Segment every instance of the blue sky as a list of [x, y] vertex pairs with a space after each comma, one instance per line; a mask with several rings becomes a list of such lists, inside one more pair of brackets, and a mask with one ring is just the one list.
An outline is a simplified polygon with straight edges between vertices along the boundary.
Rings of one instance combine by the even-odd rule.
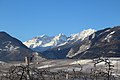
[[0, 31], [5, 31], [7, 32], [11, 35], [17, 38], [22, 41], [25, 41], [39, 35], [46, 34], [51, 36], [52, 35], [56, 35], [60, 33], [64, 33], [64, 34], [68, 35], [82, 31], [82, 30], [92, 28], [97, 30], [118, 25], [120, 25], [120, 0], [0, 0]]

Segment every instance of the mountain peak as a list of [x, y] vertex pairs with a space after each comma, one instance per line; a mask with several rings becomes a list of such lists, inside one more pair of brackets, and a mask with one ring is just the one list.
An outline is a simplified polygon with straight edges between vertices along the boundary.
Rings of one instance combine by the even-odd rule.
[[70, 40], [79, 40], [77, 39], [83, 40], [87, 37], [95, 32], [96, 32], [96, 30], [89, 28], [91, 29], [84, 30], [76, 34], [72, 34]]
[[10, 36], [7, 32], [1, 31], [0, 34], [1, 37], [3, 35]]
[[7, 34], [5, 31], [1, 31], [0, 33], [4, 33]]
[[58, 34], [58, 35], [54, 37], [54, 39], [59, 40], [65, 40], [66, 41], [67, 40], [67, 36], [62, 33]]
[[39, 37], [45, 38], [43, 37], [50, 37], [48, 35], [44, 34]]
[[59, 33], [58, 37], [59, 36], [64, 36], [64, 34], [63, 33]]

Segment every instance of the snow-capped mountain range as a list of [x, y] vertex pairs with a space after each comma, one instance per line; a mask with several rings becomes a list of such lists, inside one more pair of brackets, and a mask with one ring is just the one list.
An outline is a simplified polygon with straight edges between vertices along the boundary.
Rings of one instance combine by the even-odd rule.
[[23, 44], [24, 44], [28, 47], [36, 51], [42, 52], [46, 50], [60, 46], [62, 46], [66, 44], [68, 44], [72, 42], [74, 42], [78, 40], [81, 40], [82, 41], [87, 37], [95, 32], [97, 30], [91, 29], [86, 29], [88, 30], [84, 30], [76, 34], [72, 34], [71, 36], [67, 36], [63, 34], [62, 33], [56, 36], [52, 36], [44, 35], [36, 37], [33, 38], [33, 39], [23, 42]]
[[[34, 55], [36, 51], [39, 51], [37, 54], [39, 53], [40, 56], [40, 59], [46, 58], [51, 59], [61, 59], [72, 58], [79, 59], [77, 58], [84, 59], [92, 59], [102, 57], [120, 57], [120, 34], [120, 26], [115, 26], [111, 28], [107, 28], [100, 30], [96, 31], [92, 29], [85, 30], [76, 34], [72, 34], [71, 36], [67, 36], [63, 34], [60, 34], [56, 36], [50, 36], [44, 35], [36, 37], [23, 43], [17, 39], [11, 36], [5, 32], [0, 32], [0, 60], [4, 61], [11, 60], [24, 60], [24, 57], [29, 56], [33, 56], [33, 53]], [[39, 52], [41, 52], [40, 54]], [[27, 46], [29, 47], [26, 47]], [[29, 49], [30, 48], [32, 49]]]
[[44, 55], [44, 56], [50, 59], [61, 59], [72, 58], [79, 59], [77, 58], [84, 59], [90, 59], [102, 57], [120, 57], [120, 34], [119, 36], [120, 32], [120, 26], [115, 26], [111, 28], [107, 28], [100, 30], [96, 31], [92, 34], [87, 37], [83, 38], [75, 39], [77, 41], [71, 41], [67, 43], [64, 45], [60, 46], [47, 50], [41, 53]]

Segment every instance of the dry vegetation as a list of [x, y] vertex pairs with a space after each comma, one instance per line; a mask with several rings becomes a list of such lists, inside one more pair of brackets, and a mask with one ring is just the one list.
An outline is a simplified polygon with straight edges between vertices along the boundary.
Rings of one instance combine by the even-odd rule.
[[[41, 69], [34, 67], [36, 66], [32, 67], [34, 66], [31, 67], [29, 63], [26, 65], [22, 65], [22, 64], [20, 65], [12, 66], [5, 70], [0, 70], [1, 71], [0, 80], [120, 80], [120, 77], [118, 75], [114, 75], [113, 71], [114, 65], [112, 65], [112, 63], [108, 60], [110, 59], [102, 59], [98, 58], [100, 59], [93, 60], [94, 64], [94, 68], [91, 68], [91, 69], [87, 71], [88, 70], [84, 71], [83, 69], [84, 67], [79, 64], [70, 70], [62, 68], [57, 70], [53, 69], [56, 67], [50, 68], [39, 68]], [[103, 62], [105, 63], [105, 67], [104, 68], [102, 67], [96, 67], [100, 64], [98, 63], [102, 63]], [[61, 67], [63, 67], [62, 65]]]

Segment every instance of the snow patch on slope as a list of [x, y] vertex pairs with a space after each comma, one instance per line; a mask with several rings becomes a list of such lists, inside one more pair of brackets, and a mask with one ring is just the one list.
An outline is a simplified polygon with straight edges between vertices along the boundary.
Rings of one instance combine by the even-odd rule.
[[106, 42], [110, 42], [110, 38], [113, 36], [111, 35], [115, 33], [115, 31], [112, 32], [105, 37], [107, 38], [103, 39], [108, 41]]
[[6, 44], [5, 48], [1, 48], [0, 51], [5, 51], [14, 52], [18, 52], [18, 49], [21, 48], [17, 46], [13, 46], [11, 41], [7, 41], [1, 44]]

